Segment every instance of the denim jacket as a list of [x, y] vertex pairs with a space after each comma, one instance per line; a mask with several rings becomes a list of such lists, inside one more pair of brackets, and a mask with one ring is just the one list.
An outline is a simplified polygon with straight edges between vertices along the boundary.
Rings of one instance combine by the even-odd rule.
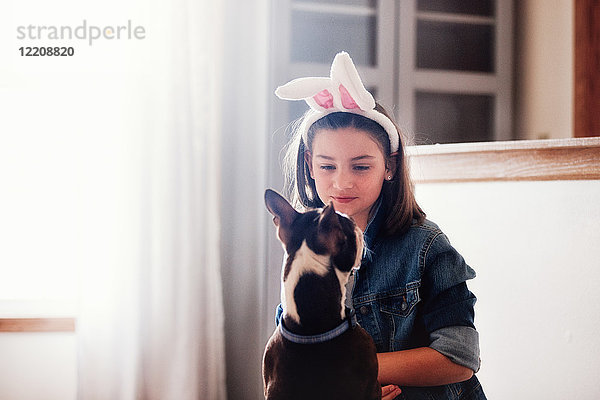
[[[374, 339], [378, 352], [389, 352], [428, 346], [447, 356], [454, 362], [478, 372], [480, 363], [478, 335], [474, 325], [474, 306], [476, 298], [467, 288], [466, 281], [475, 277], [475, 273], [465, 262], [461, 255], [454, 249], [438, 226], [427, 220], [420, 224], [415, 224], [404, 234], [388, 237], [377, 235], [385, 213], [380, 205], [365, 231], [365, 253], [359, 270], [355, 271], [353, 280], [352, 301], [359, 323]], [[477, 377], [473, 375], [472, 379], [460, 383], [428, 388], [402, 387], [402, 393], [397, 399], [486, 399]]]

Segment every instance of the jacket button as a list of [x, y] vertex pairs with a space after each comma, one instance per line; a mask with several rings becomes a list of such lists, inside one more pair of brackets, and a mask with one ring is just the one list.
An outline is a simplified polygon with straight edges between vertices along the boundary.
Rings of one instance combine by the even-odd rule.
[[362, 315], [364, 315], [368, 314], [369, 310], [368, 307], [364, 306], [361, 306], [359, 310]]
[[408, 307], [407, 303], [405, 302], [404, 301], [401, 305], [401, 309], [402, 311], [406, 311], [406, 310]]

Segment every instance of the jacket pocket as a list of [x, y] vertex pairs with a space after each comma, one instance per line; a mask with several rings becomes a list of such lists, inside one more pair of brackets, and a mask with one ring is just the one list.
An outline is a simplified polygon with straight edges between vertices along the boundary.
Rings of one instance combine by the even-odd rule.
[[379, 300], [381, 312], [395, 316], [405, 317], [409, 316], [417, 304], [420, 300], [419, 291], [420, 281], [416, 281], [407, 284], [405, 288], [396, 292], [384, 296]]

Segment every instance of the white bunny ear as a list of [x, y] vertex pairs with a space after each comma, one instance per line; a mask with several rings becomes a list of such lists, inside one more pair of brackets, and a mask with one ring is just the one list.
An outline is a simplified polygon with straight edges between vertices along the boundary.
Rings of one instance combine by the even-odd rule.
[[275, 93], [279, 98], [287, 100], [304, 100], [312, 97], [325, 89], [329, 89], [331, 86], [331, 82], [330, 78], [322, 77], [306, 77], [304, 78], [298, 78], [291, 81], [284, 85], [280, 86], [276, 89]]
[[322, 112], [334, 106], [334, 102], [332, 93], [333, 89], [331, 85], [331, 79], [322, 77], [307, 77], [295, 79], [282, 86], [280, 86], [276, 89], [275, 93], [279, 98], [287, 100], [305, 100], [308, 105], [313, 109], [317, 111]]
[[[331, 79], [333, 83], [341, 93], [342, 99], [343, 101], [345, 95], [343, 92], [345, 89], [351, 98], [361, 110], [366, 111], [371, 110], [375, 108], [375, 101], [373, 97], [365, 88], [361, 80], [357, 70], [347, 52], [339, 52], [334, 59], [331, 68]], [[339, 88], [339, 85], [343, 85], [344, 89]]]

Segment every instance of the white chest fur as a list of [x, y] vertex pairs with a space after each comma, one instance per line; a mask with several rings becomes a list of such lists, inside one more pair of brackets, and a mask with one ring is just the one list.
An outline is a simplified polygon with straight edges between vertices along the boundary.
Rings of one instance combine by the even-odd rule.
[[[294, 297], [294, 291], [300, 278], [305, 274], [311, 273], [320, 276], [325, 276], [332, 267], [331, 260], [329, 255], [320, 255], [313, 252], [308, 246], [304, 240], [301, 246], [296, 252], [291, 266], [286, 278], [282, 283], [281, 298], [284, 314], [292, 318], [296, 323], [300, 323], [300, 319]], [[345, 307], [346, 303], [346, 286], [349, 279], [350, 273], [334, 268], [339, 282], [341, 294], [341, 320], [346, 317]], [[362, 232], [357, 226], [356, 231], [357, 251], [355, 261], [353, 268], [358, 269], [361, 263], [363, 246], [364, 245]], [[283, 268], [285, 268], [287, 261], [287, 255], [284, 259]], [[283, 270], [281, 276], [284, 276]]]
[[[300, 318], [298, 314], [297, 307], [294, 298], [294, 291], [300, 278], [306, 274], [314, 274], [320, 276], [325, 276], [330, 270], [330, 255], [321, 255], [314, 253], [307, 245], [305, 240], [296, 252], [289, 271], [284, 282], [282, 282], [283, 290], [281, 291], [284, 314], [292, 318], [295, 322], [300, 323]], [[345, 282], [341, 283], [344, 278], [347, 283], [348, 274], [344, 277], [342, 272], [335, 270], [340, 281], [340, 286], [343, 292], [345, 291]], [[284, 269], [286, 264], [284, 260]]]

